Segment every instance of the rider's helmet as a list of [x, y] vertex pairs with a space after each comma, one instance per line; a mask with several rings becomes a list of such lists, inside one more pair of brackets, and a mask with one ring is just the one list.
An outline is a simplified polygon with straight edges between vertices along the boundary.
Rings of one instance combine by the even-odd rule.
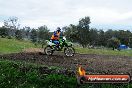
[[57, 32], [60, 32], [61, 30], [61, 28], [59, 27], [57, 27]]

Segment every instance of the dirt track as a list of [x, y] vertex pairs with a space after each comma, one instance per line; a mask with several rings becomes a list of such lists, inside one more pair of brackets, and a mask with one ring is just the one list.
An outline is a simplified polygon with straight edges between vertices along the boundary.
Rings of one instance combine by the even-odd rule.
[[129, 73], [132, 77], [132, 57], [123, 56], [119, 56], [103, 55], [87, 54], [75, 54], [75, 56], [73, 57], [67, 57], [63, 55], [65, 54], [58, 52], [51, 56], [49, 56], [36, 52], [32, 53], [34, 52], [24, 52], [22, 53], [16, 53], [12, 54], [0, 55], [0, 58], [4, 58], [14, 60], [18, 60], [23, 61], [30, 62], [38, 64], [41, 64], [49, 66], [59, 66], [65, 68], [71, 69], [75, 71], [78, 64], [82, 64], [82, 66], [84, 66], [87, 71], [87, 73], [98, 73], [101, 74], [99, 73], [107, 74], [105, 73], [109, 74], [111, 73], [114, 74], [120, 74], [124, 73], [127, 74]]

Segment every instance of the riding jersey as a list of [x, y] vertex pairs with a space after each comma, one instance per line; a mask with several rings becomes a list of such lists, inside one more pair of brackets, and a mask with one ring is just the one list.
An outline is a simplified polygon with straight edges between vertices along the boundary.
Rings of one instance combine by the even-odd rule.
[[62, 32], [56, 32], [58, 31], [54, 32], [51, 38], [51, 40], [59, 40], [60, 34]]

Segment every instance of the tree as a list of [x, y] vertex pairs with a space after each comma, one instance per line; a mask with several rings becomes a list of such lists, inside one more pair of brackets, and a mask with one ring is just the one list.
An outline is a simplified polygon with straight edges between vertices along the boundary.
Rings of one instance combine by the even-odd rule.
[[97, 45], [98, 39], [98, 32], [96, 28], [92, 28], [91, 30], [90, 28], [89, 35], [89, 41], [90, 45], [95, 46], [93, 45]]
[[22, 32], [22, 38], [28, 40], [26, 39], [30, 39], [30, 35], [31, 29], [30, 27], [25, 27], [27, 26], [23, 27], [23, 28], [19, 30]]
[[88, 17], [84, 17], [86, 18], [81, 18], [83, 19], [79, 20], [79, 24], [77, 25], [78, 31], [78, 35], [77, 33], [78, 37], [78, 42], [84, 47], [86, 47], [89, 43], [89, 25], [91, 22], [90, 23], [90, 18]]
[[25, 27], [22, 29], [25, 29], [25, 37], [28, 39], [30, 39], [30, 33], [31, 35], [30, 31], [31, 33], [31, 28], [29, 27]]
[[4, 37], [8, 36], [8, 29], [3, 26], [4, 27], [0, 27], [0, 36], [4, 38]]
[[90, 18], [88, 17], [84, 17], [86, 18], [83, 18], [79, 20], [79, 24], [77, 25], [70, 24], [68, 27], [66, 26], [62, 28], [64, 32], [64, 34], [68, 40], [73, 41], [71, 42], [76, 42], [80, 43], [83, 47], [85, 47], [90, 43], [89, 36], [90, 38], [89, 31], [89, 25], [91, 22], [90, 23]]
[[114, 37], [113, 37], [107, 41], [109, 42], [107, 43], [108, 47], [112, 47], [114, 49], [112, 50], [117, 49], [118, 49], [118, 48], [120, 44], [120, 40]]
[[77, 33], [78, 34], [77, 26], [72, 24], [71, 23], [68, 27], [66, 26], [61, 29], [64, 31], [64, 35], [65, 35], [67, 39], [73, 42], [77, 42], [78, 40], [77, 36], [78, 37]]
[[129, 45], [130, 43], [129, 42], [131, 41], [129, 41], [132, 36], [132, 33], [131, 32], [127, 30], [128, 31], [120, 30], [119, 29], [117, 36], [118, 34], [118, 39], [120, 40], [122, 44]]
[[105, 32], [105, 36], [107, 40], [113, 38], [111, 37], [115, 37], [112, 29], [110, 29]]
[[22, 35], [22, 31], [20, 30], [16, 30], [15, 35], [16, 39], [21, 40], [23, 38]]
[[38, 29], [38, 37], [39, 41], [43, 42], [44, 41], [48, 39], [49, 39], [50, 35], [49, 36], [49, 31], [47, 27], [48, 26], [43, 25], [45, 26], [40, 26]]
[[99, 30], [98, 39], [98, 45], [101, 46], [106, 46], [107, 44], [107, 40], [105, 36], [105, 32], [103, 30]]
[[32, 42], [37, 42], [37, 30], [35, 29], [33, 29], [32, 28], [30, 37]]
[[18, 22], [18, 18], [16, 17], [10, 17], [9, 19], [4, 21], [4, 27], [9, 29], [8, 32], [10, 33], [7, 33], [11, 36], [15, 36], [16, 29], [17, 30], [18, 30], [20, 26], [20, 24]]

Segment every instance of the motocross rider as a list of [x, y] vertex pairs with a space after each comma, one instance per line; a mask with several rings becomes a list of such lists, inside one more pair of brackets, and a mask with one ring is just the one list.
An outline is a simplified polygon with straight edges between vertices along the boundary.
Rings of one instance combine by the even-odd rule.
[[59, 50], [59, 44], [60, 44], [59, 40], [61, 36], [61, 31], [60, 27], [57, 27], [57, 30], [55, 31], [54, 32], [52, 36], [51, 35], [51, 40], [49, 41], [52, 41], [55, 45], [56, 43], [56, 46]]

